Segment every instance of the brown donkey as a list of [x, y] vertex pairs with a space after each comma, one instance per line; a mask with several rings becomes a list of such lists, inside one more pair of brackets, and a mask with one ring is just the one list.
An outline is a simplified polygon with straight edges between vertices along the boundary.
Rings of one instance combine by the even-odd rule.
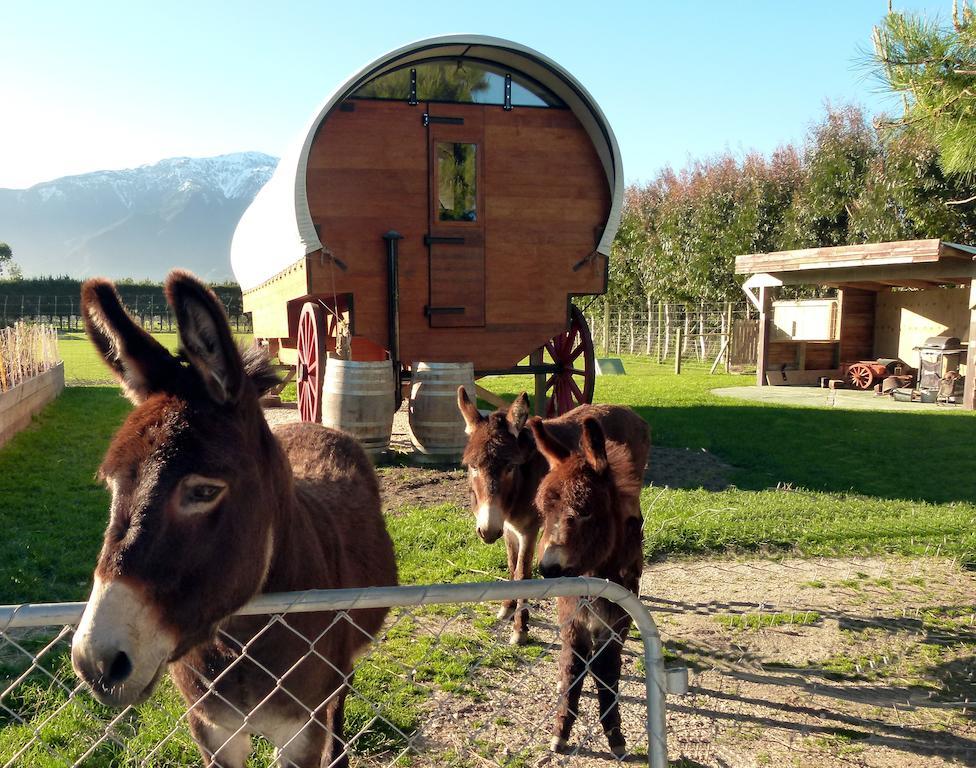
[[[583, 422], [579, 449], [570, 449], [539, 418], [529, 422], [537, 443], [551, 468], [538, 490], [537, 504], [544, 520], [539, 568], [543, 577], [588, 576], [614, 581], [637, 594], [643, 565], [642, 522], [639, 511], [641, 477], [632, 461], [629, 446], [607, 441], [598, 419], [586, 418]], [[582, 687], [587, 670], [596, 683], [601, 722], [612, 754], [622, 757], [627, 749], [620, 725], [618, 698], [622, 648], [632, 622], [628, 613], [612, 602], [600, 598], [583, 609], [579, 598], [561, 597], [557, 601], [561, 637], [559, 699], [551, 746], [556, 751], [565, 751], [577, 714]]]
[[[540, 483], [549, 470], [546, 460], [538, 451], [531, 432], [525, 427], [530, 411], [527, 393], [521, 393], [507, 410], [498, 410], [485, 418], [469, 399], [463, 387], [458, 387], [458, 407], [465, 420], [468, 440], [462, 461], [468, 468], [472, 502], [478, 536], [487, 543], [492, 543], [504, 534], [510, 579], [530, 579], [540, 522], [539, 512], [535, 502]], [[583, 405], [562, 416], [545, 421], [546, 426], [556, 438], [568, 445], [578, 445], [583, 420], [588, 417], [596, 419], [611, 438], [628, 446], [632, 464], [643, 472], [650, 448], [648, 425], [632, 409], [610, 405]], [[524, 602], [506, 601], [499, 612], [499, 618], [514, 617], [514, 626], [510, 641], [513, 645], [527, 642], [528, 608]], [[639, 506], [632, 512], [639, 516]]]
[[127, 315], [111, 282], [90, 279], [82, 287], [82, 311], [88, 334], [136, 406], [113, 439], [99, 472], [112, 494], [109, 523], [94, 574], [94, 587], [72, 643], [72, 666], [101, 702], [114, 706], [134, 705], [148, 698], [166, 667], [189, 706], [188, 724], [208, 766], [243, 768], [251, 750], [251, 734], [262, 734], [278, 747], [278, 764], [306, 768], [345, 763], [343, 704], [354, 657], [380, 628], [387, 609], [352, 610], [354, 625], [331, 612], [292, 614], [266, 628], [267, 617], [230, 617], [235, 611], [259, 593], [337, 587], [364, 587], [397, 583], [393, 549], [381, 515], [378, 483], [368, 458], [352, 437], [313, 424], [292, 424], [271, 432], [262, 414], [258, 396], [275, 381], [266, 360], [254, 350], [242, 356], [234, 342], [223, 310], [213, 293], [188, 273], [176, 271], [168, 277], [165, 294], [177, 317], [182, 356], [171, 355]]

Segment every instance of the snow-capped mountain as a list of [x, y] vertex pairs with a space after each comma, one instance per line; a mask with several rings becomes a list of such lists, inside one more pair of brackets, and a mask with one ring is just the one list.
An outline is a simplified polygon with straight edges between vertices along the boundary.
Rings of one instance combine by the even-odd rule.
[[240, 216], [273, 173], [277, 159], [254, 151], [207, 158], [173, 158], [133, 169], [94, 172], [41, 183], [24, 190], [0, 189], [0, 240], [11, 244], [15, 261], [27, 276], [66, 274], [73, 277], [101, 276], [161, 279], [174, 266], [186, 267], [211, 282], [233, 279], [229, 258], [231, 238]]

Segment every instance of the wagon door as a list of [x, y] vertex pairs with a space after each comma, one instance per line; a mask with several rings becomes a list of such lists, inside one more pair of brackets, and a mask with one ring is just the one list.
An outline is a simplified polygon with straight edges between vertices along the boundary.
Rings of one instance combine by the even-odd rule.
[[425, 309], [431, 327], [483, 327], [485, 323], [485, 249], [484, 106], [456, 104], [429, 104], [425, 115], [428, 137], [429, 177], [430, 194], [429, 231], [426, 240], [429, 250], [429, 302]]

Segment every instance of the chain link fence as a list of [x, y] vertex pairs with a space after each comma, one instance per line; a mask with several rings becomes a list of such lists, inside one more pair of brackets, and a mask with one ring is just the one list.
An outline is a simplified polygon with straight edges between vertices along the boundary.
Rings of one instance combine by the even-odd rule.
[[726, 370], [737, 370], [755, 366], [756, 360], [758, 320], [756, 311], [746, 302], [721, 302], [694, 304], [657, 302], [641, 310], [617, 308], [605, 301], [601, 308], [587, 313], [587, 319], [598, 355], [606, 356], [626, 354], [650, 357], [660, 363], [676, 362]]
[[[585, 685], [577, 720], [565, 753], [549, 752], [550, 735], [562, 694], [557, 685], [561, 637], [551, 598], [578, 598], [576, 616], [595, 628], [601, 621], [596, 601], [610, 599], [632, 616], [631, 639], [616, 637], [608, 626], [607, 643], [623, 642], [623, 671], [614, 703], [620, 712], [628, 749], [621, 759], [661, 768], [667, 765], [664, 704], [667, 681], [660, 638], [650, 615], [636, 595], [609, 581], [576, 578], [566, 579], [317, 591], [260, 596], [237, 615], [268, 617], [266, 624], [247, 641], [220, 630], [217, 640], [235, 660], [213, 679], [196, 669], [203, 694], [189, 709], [166, 680], [147, 704], [117, 712], [97, 704], [70, 669], [70, 641], [85, 605], [78, 603], [0, 607], [0, 766], [196, 766], [201, 760], [186, 727], [192, 712], [214, 696], [236, 715], [237, 728], [227, 740], [239, 748], [239, 737], [260, 724], [263, 703], [282, 696], [308, 716], [310, 729], [325, 729], [319, 710], [288, 690], [289, 673], [275, 675], [248, 652], [268, 633], [285, 631], [296, 635], [313, 625], [326, 628], [317, 636], [300, 635], [306, 656], [282, 662], [293, 671], [309, 659], [339, 670], [316, 650], [320, 640], [339, 621], [356, 625], [356, 609], [383, 607], [393, 608], [379, 636], [375, 636], [346, 679], [345, 728], [340, 751], [357, 766], [457, 766], [602, 765], [614, 759], [608, 750], [588, 657], [580, 678]], [[508, 647], [490, 601], [527, 598], [540, 612], [527, 647]], [[238, 674], [264, 676], [268, 695], [247, 705], [223, 697], [221, 679]], [[262, 738], [255, 739], [251, 766], [272, 764], [309, 768], [288, 749], [295, 736], [274, 747]], [[332, 611], [323, 622], [302, 623], [301, 614]], [[223, 768], [243, 768], [243, 759], [234, 756]], [[672, 670], [669, 677], [680, 687], [682, 670]], [[321, 765], [335, 764], [328, 756]]]
[[642, 592], [653, 591], [648, 603], [666, 641], [666, 651], [691, 669], [688, 695], [668, 706], [668, 744], [672, 759], [680, 755], [687, 766], [972, 766], [976, 757], [976, 726], [972, 717], [976, 695], [976, 618], [971, 575], [961, 564], [933, 550], [928, 557], [766, 558], [759, 556], [671, 561], [653, 564], [645, 571]]
[[[0, 327], [23, 321], [46, 324], [63, 331], [83, 330], [83, 321], [80, 315], [80, 301], [77, 295], [62, 296], [40, 295], [0, 295]], [[151, 331], [175, 331], [175, 318], [163, 297], [155, 295], [129, 294], [122, 291], [122, 300], [129, 312], [144, 329]], [[243, 312], [241, 298], [219, 294], [233, 331], [240, 333], [251, 333], [251, 316]]]

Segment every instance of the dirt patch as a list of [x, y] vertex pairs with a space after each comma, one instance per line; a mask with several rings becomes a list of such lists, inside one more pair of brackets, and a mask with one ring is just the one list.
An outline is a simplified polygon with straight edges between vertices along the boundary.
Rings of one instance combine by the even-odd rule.
[[379, 466], [377, 470], [385, 511], [394, 513], [405, 506], [419, 506], [424, 507], [445, 504], [463, 506], [468, 503], [469, 489], [465, 471], [458, 468], [432, 468], [403, 465], [404, 466]]
[[[381, 462], [377, 468], [385, 504], [389, 510], [396, 510], [408, 504], [422, 506], [447, 503], [465, 505], [468, 501], [467, 482], [463, 471], [456, 466], [416, 466], [411, 463], [412, 448], [406, 407], [404, 406], [395, 414], [391, 442], [391, 461]], [[728, 477], [732, 468], [708, 451], [653, 446], [644, 479], [645, 485], [684, 489], [701, 488], [717, 492], [729, 487]], [[271, 425], [297, 420], [299, 415], [294, 407], [265, 408], [266, 418]]]
[[[671, 665], [690, 666], [690, 693], [668, 699], [668, 744], [672, 766], [872, 766], [898, 768], [976, 764], [976, 726], [963, 703], [973, 699], [976, 640], [973, 576], [946, 559], [871, 558], [810, 560], [681, 560], [648, 566], [643, 581], [644, 600], [656, 617]], [[593, 684], [587, 681], [569, 755], [552, 755], [547, 748], [555, 703], [559, 641], [551, 604], [533, 605], [532, 639], [537, 658], [522, 661], [517, 671], [486, 666], [476, 672], [478, 697], [432, 696], [412, 765], [552, 765], [597, 766], [613, 764], [600, 727]], [[632, 752], [627, 762], [646, 763], [644, 692], [639, 640], [626, 645], [621, 688], [622, 725]], [[494, 631], [498, 643], [504, 643], [508, 625], [498, 621]]]

